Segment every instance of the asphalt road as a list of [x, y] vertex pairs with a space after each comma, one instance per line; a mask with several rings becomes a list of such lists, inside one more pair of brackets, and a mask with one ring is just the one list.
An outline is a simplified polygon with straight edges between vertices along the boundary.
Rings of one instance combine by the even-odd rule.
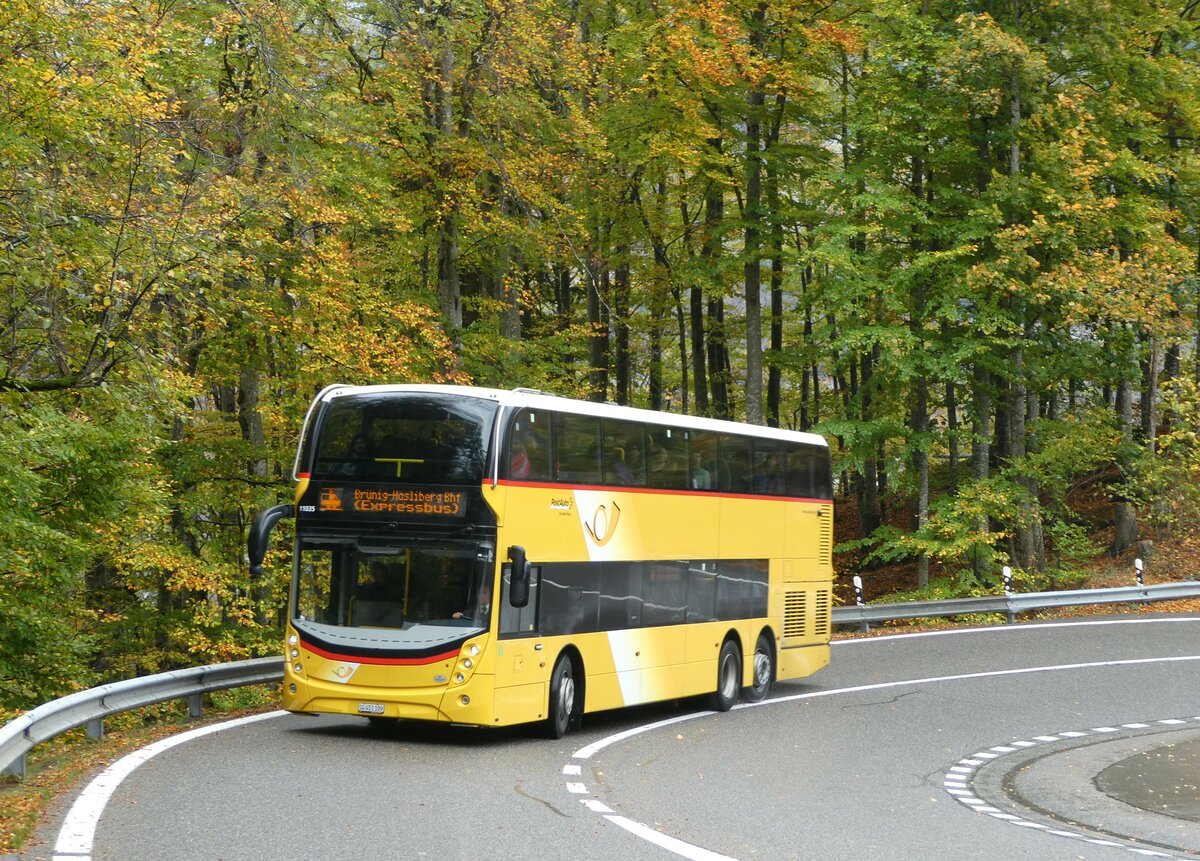
[[121, 861], [181, 859], [510, 859], [856, 859], [1086, 859], [1181, 858], [1200, 854], [1200, 803], [1189, 768], [1200, 734], [1200, 617], [1140, 617], [1078, 624], [1028, 625], [837, 642], [830, 667], [802, 683], [780, 684], [766, 702], [721, 715], [698, 713], [703, 704], [683, 702], [587, 717], [583, 730], [554, 743], [525, 732], [408, 726], [379, 731], [353, 718], [278, 716], [179, 743], [140, 763], [96, 809], [94, 840], [70, 843], [58, 817], [29, 857]]

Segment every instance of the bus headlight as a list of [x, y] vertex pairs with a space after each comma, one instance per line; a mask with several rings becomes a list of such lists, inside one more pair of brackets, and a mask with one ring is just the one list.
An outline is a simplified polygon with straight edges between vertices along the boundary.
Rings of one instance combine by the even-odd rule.
[[297, 663], [294, 665], [294, 669], [297, 674], [303, 673], [303, 667], [301, 663]]
[[468, 654], [472, 656], [472, 657], [477, 656], [480, 652], [479, 646], [473, 642], [467, 649]]
[[462, 660], [462, 665], [465, 669], [469, 669], [473, 667], [473, 662], [470, 658], [466, 658]]
[[455, 683], [461, 684], [465, 681], [465, 677], [463, 673], [460, 672], [455, 675]]

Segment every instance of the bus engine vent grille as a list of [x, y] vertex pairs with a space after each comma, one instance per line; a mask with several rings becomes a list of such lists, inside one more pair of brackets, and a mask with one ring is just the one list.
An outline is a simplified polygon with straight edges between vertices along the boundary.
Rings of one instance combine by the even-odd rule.
[[831, 620], [831, 592], [823, 590], [816, 593], [814, 604], [814, 634], [819, 637], [829, 637]]
[[833, 518], [827, 514], [818, 518], [818, 564], [832, 564], [833, 526]]
[[786, 593], [785, 600], [783, 633], [785, 638], [797, 638], [805, 636], [805, 631], [807, 596], [805, 592], [798, 591]]

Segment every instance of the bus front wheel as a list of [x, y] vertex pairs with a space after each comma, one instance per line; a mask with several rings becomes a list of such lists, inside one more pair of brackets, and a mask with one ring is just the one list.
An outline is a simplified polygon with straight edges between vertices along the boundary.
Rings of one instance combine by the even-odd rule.
[[759, 702], [764, 699], [770, 687], [774, 674], [774, 655], [769, 637], [765, 632], [759, 635], [755, 650], [753, 662], [753, 677], [752, 684], [743, 691], [744, 698], [749, 702]]
[[712, 705], [715, 710], [721, 712], [729, 711], [737, 701], [741, 678], [741, 653], [736, 642], [732, 640], [726, 640], [723, 645], [719, 654], [717, 670], [717, 685], [716, 690], [712, 696]]
[[565, 735], [575, 708], [576, 689], [571, 660], [564, 654], [558, 660], [551, 675], [548, 713], [543, 728], [546, 736], [553, 739], [559, 739]]

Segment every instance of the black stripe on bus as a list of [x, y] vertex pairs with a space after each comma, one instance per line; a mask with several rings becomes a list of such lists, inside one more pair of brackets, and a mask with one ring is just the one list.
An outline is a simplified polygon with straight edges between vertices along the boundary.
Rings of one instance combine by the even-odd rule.
[[564, 635], [766, 617], [769, 593], [767, 559], [739, 560], [689, 560], [607, 561], [544, 563], [536, 567], [531, 600], [526, 608], [513, 608], [505, 599], [500, 606], [500, 633], [501, 637]]

